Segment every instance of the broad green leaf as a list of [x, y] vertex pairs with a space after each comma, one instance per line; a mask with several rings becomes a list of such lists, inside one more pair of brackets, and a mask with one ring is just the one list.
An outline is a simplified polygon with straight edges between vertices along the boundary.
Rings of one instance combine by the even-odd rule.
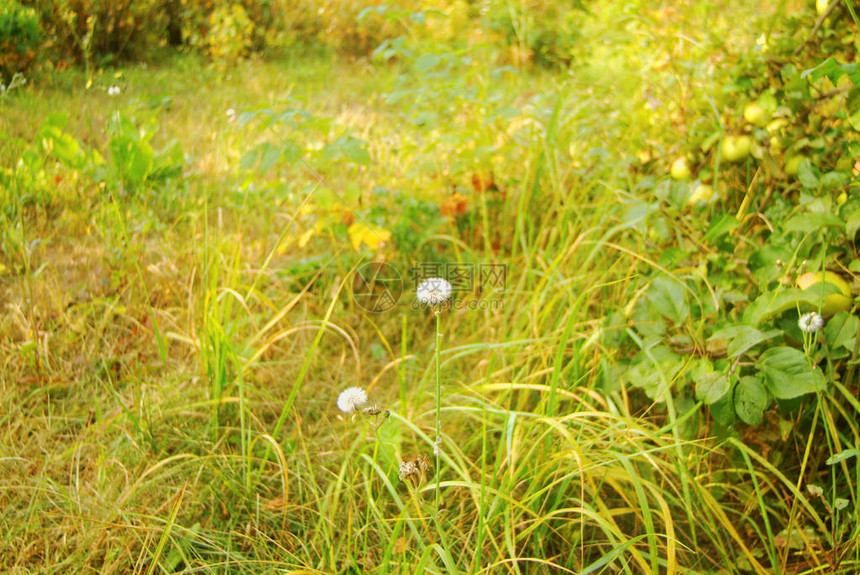
[[441, 57], [435, 54], [429, 53], [427, 54], [423, 54], [416, 59], [414, 63], [414, 68], [417, 73], [423, 74], [436, 67], [442, 61]]
[[805, 189], [806, 188], [813, 189], [818, 188], [819, 184], [819, 179], [809, 159], [805, 158], [798, 164], [798, 178]]
[[847, 312], [839, 312], [828, 320], [824, 332], [825, 341], [829, 347], [833, 350], [843, 347], [849, 349], [853, 349], [855, 339], [857, 335], [860, 324], [860, 320], [854, 315]]
[[772, 394], [779, 399], [790, 399], [825, 389], [825, 379], [821, 371], [812, 367], [807, 358], [802, 352], [794, 348], [781, 346], [768, 349], [759, 358], [758, 365]]
[[641, 352], [635, 357], [636, 361], [633, 366], [626, 370], [624, 377], [630, 385], [643, 389], [649, 398], [661, 403], [666, 400], [666, 393], [671, 391], [667, 388], [667, 383], [671, 384], [685, 364], [685, 360], [666, 346], [657, 345], [650, 348], [647, 353]]
[[846, 221], [846, 234], [849, 240], [853, 240], [857, 233], [858, 229], [860, 229], [860, 210], [856, 210], [849, 215]]
[[783, 288], [776, 292], [767, 292], [761, 295], [744, 311], [743, 320], [747, 325], [756, 326], [762, 321], [791, 309], [809, 309], [818, 307], [819, 295], [802, 291], [796, 288]]
[[339, 138], [334, 142], [325, 146], [321, 152], [322, 157], [328, 161], [332, 161], [341, 160], [365, 166], [369, 165], [371, 160], [370, 156], [365, 147], [367, 142], [347, 135]]
[[752, 425], [758, 425], [761, 421], [769, 399], [768, 392], [757, 377], [750, 376], [746, 376], [741, 378], [735, 389], [734, 396], [734, 400], [735, 410], [739, 418], [746, 423]]
[[648, 289], [646, 297], [651, 304], [663, 315], [669, 318], [677, 324], [683, 323], [689, 316], [690, 310], [685, 298], [687, 292], [682, 284], [676, 280], [661, 276], [654, 279]]
[[714, 333], [708, 340], [724, 340], [728, 342], [727, 349], [728, 358], [733, 358], [744, 353], [756, 345], [773, 338], [781, 334], [781, 330], [772, 330], [764, 333], [753, 327], [741, 324], [737, 324], [722, 329]]
[[785, 224], [784, 229], [787, 231], [812, 232], [828, 227], [839, 228], [844, 228], [845, 224], [840, 218], [830, 213], [807, 213], [798, 214], [789, 219]]
[[277, 164], [281, 157], [281, 151], [280, 147], [265, 143], [262, 151], [260, 164], [259, 167], [259, 173], [264, 176], [267, 173]]
[[731, 387], [730, 379], [726, 374], [719, 372], [712, 372], [702, 376], [696, 380], [696, 397], [708, 405], [710, 405], [718, 401], [727, 394]]

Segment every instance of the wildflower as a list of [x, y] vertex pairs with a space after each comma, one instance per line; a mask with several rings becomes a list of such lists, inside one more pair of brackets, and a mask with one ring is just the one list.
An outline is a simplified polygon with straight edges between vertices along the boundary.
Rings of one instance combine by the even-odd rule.
[[236, 117], [236, 113], [234, 109], [230, 108], [226, 110], [227, 122], [231, 122], [235, 121]]
[[824, 321], [821, 315], [816, 312], [810, 312], [801, 316], [798, 321], [798, 325], [802, 332], [813, 333], [821, 329], [824, 325]]
[[367, 393], [361, 387], [350, 387], [340, 393], [337, 402], [338, 408], [345, 413], [350, 413], [360, 408], [368, 401]]
[[418, 286], [416, 292], [416, 297], [419, 302], [423, 304], [433, 305], [437, 305], [446, 301], [451, 297], [452, 291], [452, 286], [448, 281], [442, 278], [429, 278], [422, 281]]
[[115, 86], [110, 86], [107, 91], [108, 95], [112, 97], [120, 95], [120, 91], [121, 91], [119, 87], [114, 85]]

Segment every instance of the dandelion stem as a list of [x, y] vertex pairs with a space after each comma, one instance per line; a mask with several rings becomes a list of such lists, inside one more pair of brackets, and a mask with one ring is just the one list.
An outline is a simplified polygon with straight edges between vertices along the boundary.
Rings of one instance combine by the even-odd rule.
[[436, 436], [434, 448], [436, 473], [435, 508], [438, 513], [440, 503], [441, 453], [441, 345], [442, 336], [441, 327], [441, 311], [437, 305], [434, 310], [436, 318], [436, 334], [435, 357], [436, 383]]

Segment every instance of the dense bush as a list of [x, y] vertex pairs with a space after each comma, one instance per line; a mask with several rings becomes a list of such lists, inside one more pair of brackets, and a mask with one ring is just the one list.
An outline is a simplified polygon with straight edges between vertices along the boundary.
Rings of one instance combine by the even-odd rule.
[[47, 33], [54, 59], [61, 67], [70, 63], [103, 64], [117, 59], [144, 55], [144, 51], [152, 45], [151, 39], [163, 36], [166, 24], [161, 0], [30, 0], [40, 14]]
[[38, 18], [34, 10], [22, 6], [14, 0], [8, 0], [8, 2], [0, 6], [0, 76], [6, 79], [10, 78], [17, 72], [25, 72], [34, 61], [41, 42], [42, 35]]

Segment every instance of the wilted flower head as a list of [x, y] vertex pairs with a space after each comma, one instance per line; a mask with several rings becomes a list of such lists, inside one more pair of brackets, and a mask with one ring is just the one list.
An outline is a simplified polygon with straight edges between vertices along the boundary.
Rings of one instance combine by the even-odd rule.
[[812, 497], [821, 497], [823, 494], [823, 490], [819, 485], [812, 484], [807, 485], [807, 489], [809, 493]]
[[110, 86], [107, 91], [108, 95], [114, 97], [112, 96], [117, 96], [121, 93], [119, 92], [121, 91], [119, 87], [114, 85], [115, 86]]
[[399, 476], [402, 481], [407, 479], [411, 480], [412, 476], [418, 474], [418, 468], [414, 461], [402, 461], [399, 466]]
[[446, 301], [451, 297], [452, 291], [452, 286], [448, 281], [442, 278], [429, 278], [422, 281], [418, 286], [416, 292], [416, 297], [419, 302], [423, 304], [433, 305], [437, 305]]
[[399, 466], [399, 476], [402, 482], [409, 481], [414, 487], [418, 487], [425, 474], [430, 470], [431, 466], [429, 458], [423, 454], [406, 456]]
[[350, 387], [340, 393], [337, 402], [338, 408], [345, 413], [351, 413], [362, 407], [368, 400], [367, 393], [361, 387]]
[[813, 333], [821, 329], [824, 325], [824, 320], [822, 316], [816, 312], [809, 312], [801, 316], [798, 321], [798, 325], [802, 332]]

